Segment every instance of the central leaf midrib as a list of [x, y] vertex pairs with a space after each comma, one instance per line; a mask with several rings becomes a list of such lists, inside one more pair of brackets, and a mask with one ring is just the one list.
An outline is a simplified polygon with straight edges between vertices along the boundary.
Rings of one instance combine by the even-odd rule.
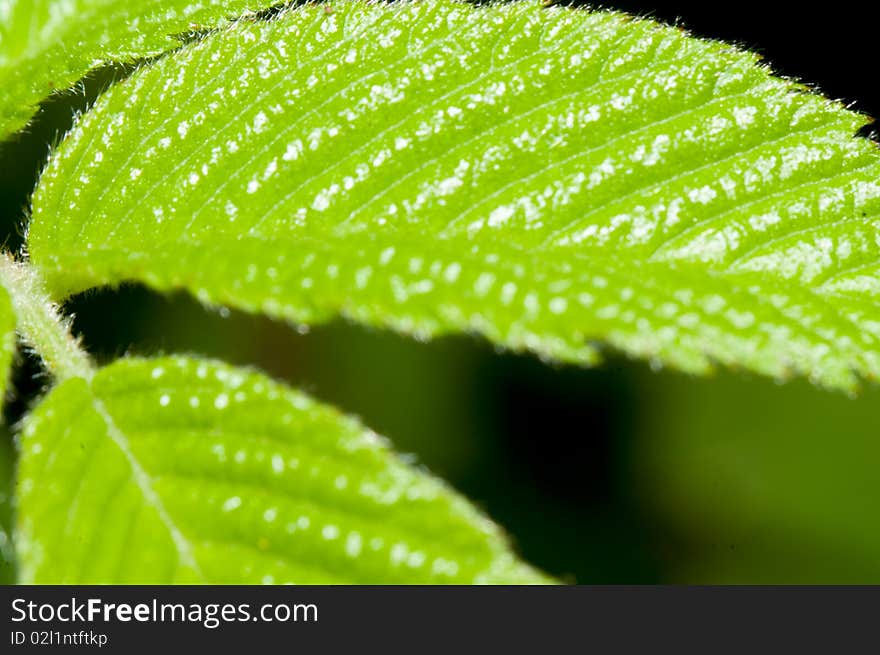
[[145, 503], [152, 508], [166, 529], [177, 554], [177, 561], [190, 569], [204, 582], [206, 581], [194, 553], [192, 546], [178, 527], [165, 507], [160, 495], [153, 487], [152, 479], [137, 459], [124, 432], [117, 427], [111, 414], [89, 383], [88, 388], [92, 407], [104, 422], [106, 429], [106, 435], [117, 447], [124, 457], [130, 469], [132, 479], [141, 492]]

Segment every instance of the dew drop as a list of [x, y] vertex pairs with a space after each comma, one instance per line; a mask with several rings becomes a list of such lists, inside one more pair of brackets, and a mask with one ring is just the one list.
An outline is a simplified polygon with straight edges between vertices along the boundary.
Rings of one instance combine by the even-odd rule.
[[224, 512], [229, 512], [234, 510], [241, 506], [242, 502], [240, 496], [232, 496], [226, 500], [223, 504], [222, 508]]

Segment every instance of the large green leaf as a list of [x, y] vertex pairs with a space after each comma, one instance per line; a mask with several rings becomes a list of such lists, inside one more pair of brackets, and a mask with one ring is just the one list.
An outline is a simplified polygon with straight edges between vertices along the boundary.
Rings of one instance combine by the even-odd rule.
[[215, 363], [182, 358], [122, 360], [98, 372], [91, 383], [76, 377], [57, 386], [27, 420], [22, 435], [17, 546], [23, 582], [60, 583], [112, 582], [303, 583], [534, 583], [548, 580], [513, 558], [497, 528], [441, 482], [398, 461], [381, 439], [351, 420], [261, 375]]
[[37, 103], [54, 92], [67, 89], [93, 68], [110, 61], [124, 62], [159, 54], [178, 46], [180, 42], [175, 35], [218, 26], [246, 11], [266, 8], [278, 2], [270, 0], [131, 0], [124, 2], [109, 0], [2, 0], [0, 7], [0, 140], [24, 126], [34, 113]]
[[29, 249], [58, 295], [98, 285], [138, 279], [158, 289], [187, 288], [202, 299], [301, 322], [315, 322], [336, 314], [422, 336], [462, 330], [484, 334], [500, 345], [569, 361], [593, 361], [598, 340], [630, 353], [699, 373], [718, 361], [781, 378], [799, 372], [826, 386], [849, 388], [880, 371], [880, 239], [880, 155], [874, 143], [853, 137], [865, 118], [769, 74], [752, 55], [643, 20], [525, 3], [474, 7], [444, 0], [386, 5], [349, 2], [297, 8], [268, 23], [241, 24], [167, 57], [104, 95], [54, 154], [34, 197]]

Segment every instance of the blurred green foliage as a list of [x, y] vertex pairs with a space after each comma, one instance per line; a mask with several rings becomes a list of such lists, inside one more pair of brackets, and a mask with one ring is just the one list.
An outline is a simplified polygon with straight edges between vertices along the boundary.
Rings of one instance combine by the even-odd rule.
[[745, 381], [729, 375], [707, 383], [665, 376], [644, 385], [652, 401], [640, 428], [638, 466], [642, 495], [680, 542], [667, 556], [670, 578], [681, 582], [852, 583], [880, 583], [880, 524], [877, 519], [880, 496], [880, 390], [872, 388], [857, 400], [821, 392], [802, 382], [781, 386], [762, 380]]

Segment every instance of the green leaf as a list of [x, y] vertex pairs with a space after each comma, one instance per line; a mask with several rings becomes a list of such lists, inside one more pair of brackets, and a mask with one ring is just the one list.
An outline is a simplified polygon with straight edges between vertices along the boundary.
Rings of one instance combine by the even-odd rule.
[[[10, 584], [14, 581], [13, 521], [15, 448], [9, 433], [0, 426], [0, 584]], [[4, 399], [6, 394], [12, 360], [15, 350], [15, 319], [9, 294], [0, 283], [0, 402]]]
[[278, 3], [265, 0], [130, 0], [126, 2], [107, 0], [5, 0], [0, 6], [0, 87], [3, 91], [0, 101], [0, 141], [23, 127], [33, 115], [39, 102], [54, 92], [67, 89], [91, 70], [107, 62], [126, 62], [163, 53], [181, 45], [176, 35], [221, 26], [231, 18], [251, 10], [263, 9]]
[[58, 385], [27, 419], [22, 436], [17, 547], [23, 582], [47, 583], [257, 583], [261, 582], [332, 583], [532, 583], [549, 581], [513, 557], [496, 527], [441, 482], [400, 462], [381, 439], [355, 422], [261, 375], [217, 363], [181, 358], [121, 360], [99, 371], [91, 382], [75, 377]]
[[13, 534], [14, 510], [15, 446], [10, 435], [5, 428], [0, 428], [0, 584], [8, 585], [15, 583], [15, 560]]
[[601, 340], [632, 355], [702, 373], [718, 362], [781, 378], [800, 373], [828, 387], [849, 388], [880, 373], [880, 239], [880, 156], [874, 143], [853, 136], [866, 119], [767, 72], [750, 53], [627, 16], [517, 3], [476, 7], [443, 0], [385, 5], [350, 2], [297, 8], [268, 23], [241, 24], [169, 56], [109, 91], [55, 152], [35, 194], [29, 249], [57, 295], [134, 279], [161, 290], [186, 288], [208, 303], [225, 304], [306, 324], [338, 315], [424, 337], [463, 331], [479, 333], [507, 348], [526, 349], [560, 361], [593, 362]]
[[4, 397], [6, 393], [12, 359], [15, 352], [16, 341], [15, 334], [16, 321], [10, 296], [4, 285], [0, 283], [0, 400]]

